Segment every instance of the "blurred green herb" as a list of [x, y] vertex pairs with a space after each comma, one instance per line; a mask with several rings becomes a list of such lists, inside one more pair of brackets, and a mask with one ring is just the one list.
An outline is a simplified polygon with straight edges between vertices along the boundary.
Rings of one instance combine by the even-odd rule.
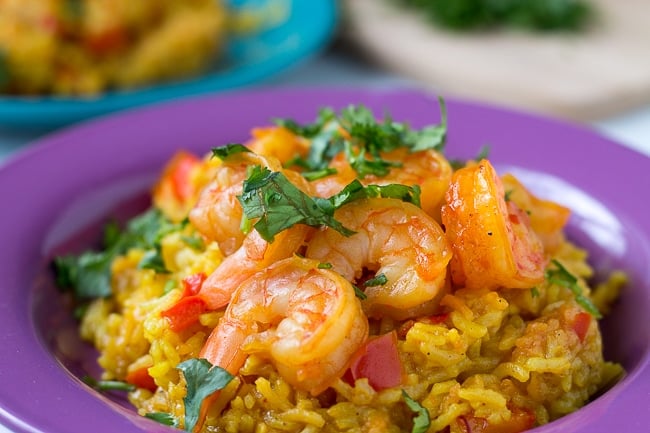
[[305, 158], [297, 157], [290, 161], [290, 165], [295, 165], [304, 169], [303, 176], [311, 180], [330, 175], [335, 173], [328, 166], [333, 157], [344, 151], [348, 161], [360, 178], [369, 175], [384, 176], [389, 173], [390, 169], [401, 165], [400, 161], [390, 161], [383, 159], [382, 154], [400, 148], [406, 148], [413, 152], [430, 149], [443, 152], [447, 133], [447, 115], [444, 100], [439, 98], [441, 117], [441, 124], [431, 125], [418, 130], [412, 129], [405, 123], [394, 122], [388, 115], [381, 121], [376, 120], [372, 111], [362, 105], [351, 105], [342, 109], [338, 115], [331, 109], [322, 109], [315, 123], [303, 125], [289, 119], [275, 119], [276, 124], [287, 128], [296, 134], [312, 140], [309, 153]]
[[163, 412], [151, 412], [144, 415], [144, 416], [159, 423], [167, 426], [178, 427], [179, 425], [178, 419], [169, 413]]
[[137, 388], [133, 385], [125, 382], [112, 380], [97, 380], [89, 376], [83, 376], [82, 381], [94, 389], [102, 392], [107, 391], [121, 391], [130, 392], [135, 390]]
[[545, 278], [549, 283], [568, 288], [573, 293], [577, 303], [586, 311], [596, 318], [599, 319], [603, 317], [590, 298], [584, 295], [576, 277], [572, 274], [557, 260], [554, 259], [550, 261], [554, 266], [554, 268], [547, 268], [545, 272]]
[[533, 31], [576, 31], [584, 29], [592, 19], [594, 12], [590, 3], [580, 0], [395, 0], [409, 7], [423, 11], [433, 22], [442, 27], [459, 31], [475, 30], [502, 27], [520, 28]]
[[121, 231], [115, 222], [109, 222], [104, 228], [102, 251], [88, 251], [78, 255], [55, 256], [53, 263], [57, 286], [62, 289], [72, 289], [77, 299], [87, 299], [110, 296], [112, 292], [111, 285], [110, 268], [114, 259], [118, 256], [126, 253], [129, 249], [137, 247], [145, 250], [145, 254], [139, 265], [140, 268], [151, 269], [163, 273], [167, 273], [160, 252], [160, 240], [167, 234], [180, 229], [182, 225], [172, 223], [164, 217], [160, 211], [153, 208], [130, 220], [125, 230]]

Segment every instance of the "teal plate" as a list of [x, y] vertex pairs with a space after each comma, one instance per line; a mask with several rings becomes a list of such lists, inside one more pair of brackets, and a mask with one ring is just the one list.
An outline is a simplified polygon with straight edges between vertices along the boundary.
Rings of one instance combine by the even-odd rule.
[[0, 96], [0, 126], [22, 128], [50, 129], [115, 111], [180, 97], [241, 87], [262, 81], [276, 75], [317, 54], [325, 48], [334, 35], [338, 21], [339, 12], [336, 0], [229, 0], [229, 6], [234, 13], [244, 10], [268, 18], [260, 30], [243, 35], [231, 35], [224, 54], [209, 72], [195, 79], [134, 90], [107, 92], [96, 98], [18, 97]]

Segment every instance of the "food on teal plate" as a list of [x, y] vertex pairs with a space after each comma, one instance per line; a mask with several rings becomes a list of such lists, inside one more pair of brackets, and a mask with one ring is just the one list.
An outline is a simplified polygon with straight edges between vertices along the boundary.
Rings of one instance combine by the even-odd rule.
[[311, 125], [277, 118], [274, 125], [254, 128], [244, 144], [225, 144], [197, 155], [181, 149], [167, 164], [152, 190], [151, 207], [122, 227], [113, 222], [106, 225], [103, 250], [55, 258], [57, 281], [76, 300], [81, 336], [97, 348], [103, 374], [89, 383], [124, 389], [140, 415], [193, 432], [342, 432], [346, 431], [521, 432], [545, 424], [581, 408], [624, 374], [621, 365], [604, 359], [598, 320], [608, 311], [627, 277], [614, 270], [605, 282], [593, 283], [587, 253], [564, 234], [571, 212], [566, 206], [533, 194], [511, 174], [498, 173], [485, 150], [472, 160], [457, 160], [446, 157], [447, 119], [443, 100], [439, 123], [416, 130], [387, 116], [379, 122], [364, 106], [350, 106], [338, 112], [325, 107]]
[[211, 0], [16, 0], [1, 0], [0, 5], [0, 93], [25, 95], [50, 94], [66, 96], [84, 96], [93, 95], [109, 90], [134, 88], [195, 75], [206, 69], [216, 59], [224, 43], [227, 17], [225, 6], [219, 1]]

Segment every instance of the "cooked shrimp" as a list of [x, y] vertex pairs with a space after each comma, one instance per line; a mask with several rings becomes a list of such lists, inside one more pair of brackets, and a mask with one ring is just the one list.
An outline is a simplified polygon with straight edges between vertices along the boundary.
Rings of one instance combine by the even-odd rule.
[[251, 231], [245, 238], [239, 249], [231, 255], [225, 258], [222, 262], [204, 282], [198, 294], [206, 303], [209, 310], [217, 310], [227, 305], [239, 284], [255, 273], [267, 267], [275, 262], [292, 256], [303, 245], [308, 234], [313, 229], [304, 225], [296, 225], [277, 234], [274, 241], [270, 243], [263, 239], [256, 230]]
[[310, 182], [312, 190], [316, 196], [325, 198], [330, 197], [341, 191], [344, 187], [357, 178], [357, 174], [350, 164], [345, 154], [341, 152], [334, 157], [327, 166], [337, 171], [333, 174], [317, 179]]
[[[226, 256], [232, 254], [242, 245], [245, 235], [240, 226], [242, 218], [243, 210], [237, 198], [242, 192], [243, 183], [247, 176], [248, 167], [252, 165], [259, 165], [274, 171], [282, 170], [280, 162], [274, 157], [264, 157], [252, 152], [243, 152], [226, 160], [217, 170], [211, 183], [202, 191], [197, 204], [189, 213], [190, 221], [202, 235], [209, 239], [217, 242], [221, 250]], [[283, 170], [286, 176], [298, 187], [304, 190], [310, 190], [306, 180], [296, 173], [289, 170]]]
[[319, 268], [319, 261], [294, 256], [275, 263], [244, 281], [238, 288], [219, 323], [207, 340], [201, 351], [200, 356], [234, 374], [238, 373], [247, 356], [253, 353], [269, 359], [287, 382], [314, 395], [318, 395], [345, 372], [352, 357], [368, 337], [368, 323], [352, 285], [339, 274], [331, 270]]
[[421, 193], [420, 198], [422, 209], [440, 222], [440, 207], [452, 177], [452, 169], [446, 158], [438, 152], [431, 149], [413, 152], [405, 148], [400, 148], [382, 156], [385, 160], [401, 162], [400, 166], [391, 168], [388, 174], [382, 177], [371, 175], [366, 176], [361, 180], [364, 185], [376, 184], [383, 185], [396, 183], [411, 186], [419, 185]]
[[442, 208], [442, 221], [454, 252], [450, 267], [453, 283], [468, 288], [530, 288], [543, 281], [546, 261], [542, 244], [540, 240], [531, 228], [528, 215], [512, 201], [506, 201], [502, 183], [495, 170], [488, 160], [483, 160], [476, 164], [460, 169], [454, 173], [451, 184], [446, 194], [446, 203]]
[[306, 256], [331, 264], [334, 269], [350, 281], [357, 281], [366, 276], [368, 271], [384, 276], [386, 281], [378, 285], [366, 285], [364, 290], [366, 297], [361, 303], [370, 317], [388, 316], [398, 319], [410, 317], [414, 314], [431, 314], [437, 307], [437, 300], [445, 294], [446, 268], [451, 256], [451, 251], [444, 233], [439, 224], [417, 206], [394, 199], [359, 199], [342, 207], [335, 214], [335, 219], [357, 233], [347, 238], [331, 228], [325, 228], [314, 234], [307, 246]]
[[196, 323], [204, 312], [222, 309], [229, 303], [233, 294], [241, 283], [254, 274], [275, 262], [292, 256], [303, 244], [311, 228], [303, 225], [296, 225], [277, 234], [274, 243], [269, 243], [262, 238], [257, 231], [252, 231], [244, 240], [242, 245], [236, 252], [224, 258], [220, 264], [205, 280], [201, 279], [189, 293], [184, 295], [170, 307], [160, 313], [170, 321], [170, 328], [178, 332]]
[[558, 248], [564, 238], [563, 229], [569, 219], [571, 211], [567, 208], [555, 202], [538, 198], [526, 189], [519, 181], [516, 177], [510, 174], [504, 174], [502, 178], [504, 189], [510, 200], [529, 215], [530, 225], [533, 230], [538, 236], [544, 246], [545, 251], [552, 252]]

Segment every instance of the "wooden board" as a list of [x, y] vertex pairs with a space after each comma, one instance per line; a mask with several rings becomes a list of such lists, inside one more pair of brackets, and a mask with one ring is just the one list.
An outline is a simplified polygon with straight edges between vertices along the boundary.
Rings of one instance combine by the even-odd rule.
[[389, 0], [346, 0], [343, 4], [344, 20], [343, 37], [363, 50], [363, 54], [387, 69], [415, 80], [440, 93], [535, 111], [576, 120], [591, 121], [614, 115], [650, 102], [650, 0], [591, 0], [598, 13], [598, 22], [589, 31], [579, 34], [540, 34], [516, 31], [463, 34], [449, 32], [435, 27], [422, 15], [410, 10], [399, 9]]

